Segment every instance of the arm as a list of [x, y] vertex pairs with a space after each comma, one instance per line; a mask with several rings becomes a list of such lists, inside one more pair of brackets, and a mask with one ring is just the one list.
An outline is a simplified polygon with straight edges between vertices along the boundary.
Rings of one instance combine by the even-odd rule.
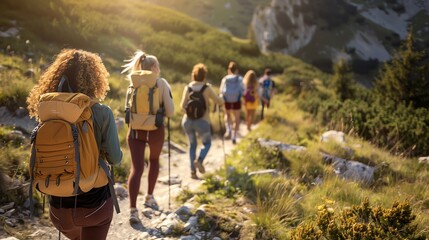
[[129, 101], [131, 97], [131, 94], [132, 90], [131, 85], [127, 90], [125, 101], [125, 109], [126, 109], [130, 108], [130, 104]]
[[117, 165], [121, 162], [122, 158], [122, 152], [120, 148], [120, 142], [119, 144], [118, 134], [113, 114], [110, 108], [104, 105], [103, 113], [104, 112], [103, 116], [103, 120], [101, 123], [101, 141], [100, 152], [102, 152], [106, 158], [107, 161], [111, 164]]
[[225, 77], [221, 80], [221, 84], [219, 89], [220, 93], [219, 95], [222, 97], [223, 97], [223, 90], [224, 92], [226, 78]]
[[222, 105], [224, 102], [223, 98], [219, 96], [214, 92], [213, 88], [209, 85], [209, 86], [206, 90], [208, 94], [208, 96], [215, 104]]
[[188, 99], [188, 86], [185, 86], [185, 87], [182, 94], [182, 98], [180, 104], [181, 109], [184, 113], [185, 111], [185, 106]]
[[170, 118], [171, 117], [174, 115], [174, 105], [172, 97], [171, 89], [168, 83], [165, 79], [161, 79], [163, 80], [163, 84], [162, 101], [164, 105], [165, 111], [166, 116]]

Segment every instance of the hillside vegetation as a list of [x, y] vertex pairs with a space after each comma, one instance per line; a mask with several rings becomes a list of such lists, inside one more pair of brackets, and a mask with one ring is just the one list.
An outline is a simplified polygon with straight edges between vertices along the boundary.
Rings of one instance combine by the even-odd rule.
[[[413, 94], [397, 99], [394, 90], [403, 90], [402, 80], [410, 80], [410, 87], [418, 80], [426, 80], [426, 71], [410, 44], [404, 45], [397, 58], [380, 73], [379, 84], [373, 91], [359, 88], [346, 65], [336, 66], [334, 76], [326, 74], [289, 56], [261, 54], [255, 45], [220, 32], [194, 19], [170, 10], [135, 0], [120, 2], [90, 1], [4, 0], [0, 2], [0, 30], [4, 31], [11, 27], [19, 27], [19, 37], [1, 38], [0, 69], [0, 107], [5, 106], [12, 111], [26, 106], [25, 99], [46, 65], [62, 47], [73, 47], [98, 52], [111, 73], [110, 82], [111, 89], [104, 103], [110, 106], [118, 118], [123, 114], [123, 101], [127, 84], [119, 73], [122, 60], [129, 57], [138, 47], [159, 57], [162, 74], [172, 85], [176, 111], [172, 119], [172, 140], [182, 145], [186, 143], [180, 124], [182, 114], [177, 106], [193, 65], [201, 61], [208, 65], [210, 81], [217, 85], [224, 74], [228, 61], [238, 61], [242, 73], [253, 68], [260, 74], [267, 64], [278, 73], [275, 79], [278, 92], [266, 114], [266, 118], [240, 143], [227, 161], [227, 167], [212, 175], [206, 175], [202, 192], [184, 193], [180, 200], [186, 200], [194, 196], [199, 202], [211, 205], [213, 209], [212, 221], [205, 223], [208, 230], [223, 228], [222, 232], [234, 231], [234, 239], [423, 239], [429, 235], [429, 192], [428, 187], [429, 165], [419, 163], [412, 156], [428, 153], [428, 119], [426, 97], [416, 99]], [[26, 164], [29, 156], [29, 141], [10, 134], [12, 127], [0, 127], [0, 172], [24, 181], [28, 179]], [[367, 164], [377, 169], [372, 182], [366, 184], [344, 180], [335, 174], [332, 166], [323, 164], [321, 152]], [[305, 147], [304, 151], [285, 151], [263, 147], [257, 138], [264, 138]], [[116, 171], [119, 183], [125, 181], [129, 167], [129, 153], [125, 141], [126, 127], [119, 134], [124, 153], [124, 163]], [[319, 142], [321, 133], [330, 129], [342, 130], [347, 133], [345, 144]], [[249, 176], [249, 172], [263, 169], [277, 169], [279, 176]], [[250, 223], [226, 224], [234, 219], [234, 211], [244, 211]], [[13, 199], [4, 192], [4, 181], [0, 178], [0, 206]], [[249, 210], [242, 209], [243, 200], [253, 207]], [[399, 71], [415, 69], [409, 66], [418, 66], [418, 71]], [[385, 90], [386, 84], [398, 88]], [[429, 85], [418, 85], [418, 91]], [[224, 208], [223, 201], [231, 205]], [[35, 74], [27, 74], [30, 68]], [[233, 235], [221, 235], [225, 239]], [[215, 131], [220, 127], [212, 126]]]
[[256, 8], [262, 6], [270, 4], [272, 0], [202, 0], [198, 1], [192, 0], [177, 0], [173, 1], [167, 0], [145, 0], [143, 1], [163, 6], [182, 12], [188, 15], [201, 20], [206, 23], [217, 28], [219, 28], [241, 38], [247, 38], [249, 26]]
[[[256, 45], [246, 41], [236, 39], [230, 35], [222, 33], [198, 21], [180, 13], [136, 0], [109, 2], [99, 0], [91, 1], [77, 1], [65, 0], [59, 1], [39, 0], [35, 1], [27, 0], [21, 1], [5, 0], [0, 3], [1, 23], [3, 30], [12, 24], [8, 20], [16, 20], [21, 30], [20, 36], [21, 40], [28, 39], [32, 41], [32, 49], [39, 58], [42, 53], [47, 53], [50, 57], [63, 47], [75, 47], [100, 53], [110, 69], [118, 71], [123, 59], [128, 58], [136, 49], [142, 49], [159, 57], [164, 77], [172, 82], [187, 81], [192, 66], [199, 62], [203, 62], [208, 66], [209, 72], [208, 78], [215, 83], [219, 83], [229, 61], [233, 60], [239, 63], [242, 70], [249, 69], [254, 69], [260, 73], [266, 65], [270, 65], [274, 70], [281, 71], [285, 66], [297, 63], [291, 57], [277, 55], [262, 55]], [[14, 38], [1, 43], [3, 49], [9, 43], [14, 48], [25, 45]]]

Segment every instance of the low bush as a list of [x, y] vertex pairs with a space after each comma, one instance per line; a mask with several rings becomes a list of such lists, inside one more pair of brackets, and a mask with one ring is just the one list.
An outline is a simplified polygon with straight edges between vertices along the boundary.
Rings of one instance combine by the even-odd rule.
[[319, 206], [316, 218], [310, 221], [303, 223], [292, 232], [291, 240], [314, 239], [340, 239], [405, 239], [422, 240], [426, 238], [417, 232], [417, 228], [413, 223], [416, 217], [412, 212], [412, 208], [408, 202], [395, 202], [391, 208], [386, 208], [378, 206], [374, 207], [369, 205], [369, 200], [365, 199], [360, 205], [356, 205], [349, 208], [339, 209], [335, 208], [335, 203], [331, 201]]

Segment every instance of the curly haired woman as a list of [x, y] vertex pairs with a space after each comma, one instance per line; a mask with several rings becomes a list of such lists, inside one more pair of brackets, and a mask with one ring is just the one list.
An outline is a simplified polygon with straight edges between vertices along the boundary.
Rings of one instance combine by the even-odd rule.
[[[90, 97], [92, 101], [97, 102], [104, 99], [109, 88], [109, 84], [107, 78], [109, 75], [99, 56], [93, 53], [81, 50], [73, 49], [63, 49], [56, 57], [54, 61], [41, 76], [36, 86], [31, 90], [27, 99], [29, 114], [39, 120], [39, 114], [37, 108], [41, 94], [60, 91], [59, 86], [61, 79], [68, 79], [66, 84], [71, 92], [82, 93]], [[50, 196], [50, 217], [55, 227], [67, 237], [71, 239], [106, 239], [113, 215], [113, 202], [108, 184], [104, 186], [94, 188], [85, 193], [79, 194], [78, 197], [60, 197]], [[94, 129], [95, 137], [97, 142], [98, 150], [105, 152], [106, 160], [111, 164], [119, 164], [122, 159], [118, 136], [113, 114], [109, 107], [99, 103], [95, 103], [91, 108], [94, 121]]]

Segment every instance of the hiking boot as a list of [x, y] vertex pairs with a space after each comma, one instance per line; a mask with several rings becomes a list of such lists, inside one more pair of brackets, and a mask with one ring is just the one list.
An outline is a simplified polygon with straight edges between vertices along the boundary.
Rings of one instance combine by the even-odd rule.
[[199, 179], [196, 173], [197, 172], [191, 172], [191, 178], [194, 179], [198, 180]]
[[236, 138], [232, 139], [232, 144], [234, 144], [235, 146], [236, 142], [236, 139], [234, 139]]
[[199, 170], [199, 172], [203, 174], [205, 173], [205, 169], [203, 165], [197, 160], [195, 160], [194, 163], [195, 167]]
[[136, 224], [141, 222], [141, 219], [140, 221], [139, 216], [138, 209], [135, 208], [130, 211], [130, 215], [129, 220], [130, 224]]
[[231, 137], [231, 131], [227, 131], [224, 136], [224, 139], [229, 140]]
[[155, 210], [159, 210], [159, 207], [156, 201], [153, 196], [154, 195], [147, 195], [145, 201], [144, 205], [147, 207], [151, 208]]

